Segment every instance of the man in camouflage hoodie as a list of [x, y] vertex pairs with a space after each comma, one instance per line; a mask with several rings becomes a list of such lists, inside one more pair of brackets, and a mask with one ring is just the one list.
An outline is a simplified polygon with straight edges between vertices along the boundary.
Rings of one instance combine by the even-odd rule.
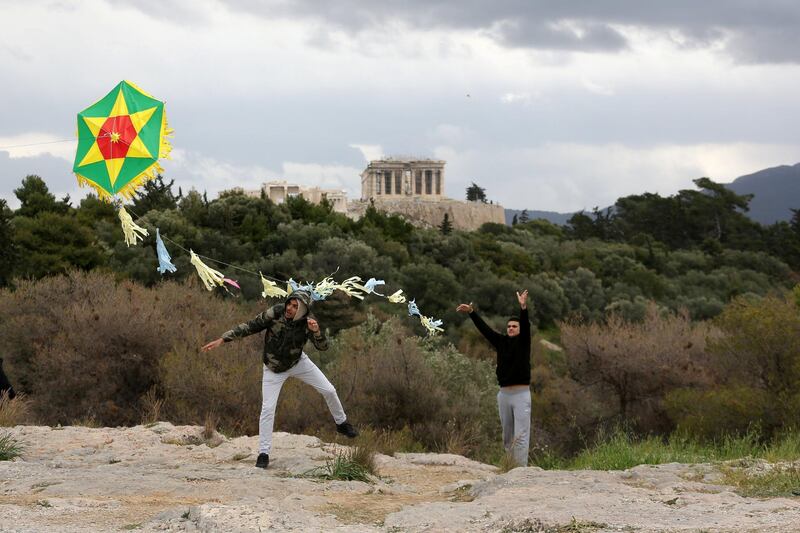
[[285, 303], [273, 306], [250, 321], [239, 325], [225, 333], [219, 338], [202, 347], [201, 351], [209, 351], [227, 342], [266, 330], [263, 355], [262, 406], [259, 424], [259, 452], [256, 467], [267, 468], [269, 460], [275, 411], [279, 394], [283, 384], [290, 377], [295, 377], [310, 385], [323, 395], [336, 424], [338, 432], [352, 439], [359, 434], [348, 421], [335, 389], [325, 376], [302, 350], [309, 339], [318, 350], [327, 350], [328, 343], [316, 320], [309, 314], [312, 298], [306, 290], [296, 290], [287, 296]]

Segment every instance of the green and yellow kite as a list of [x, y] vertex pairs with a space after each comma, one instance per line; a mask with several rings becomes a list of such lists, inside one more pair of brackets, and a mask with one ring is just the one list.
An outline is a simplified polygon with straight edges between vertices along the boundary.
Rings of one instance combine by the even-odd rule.
[[95, 189], [101, 199], [112, 201], [117, 194], [131, 200], [137, 188], [163, 171], [158, 162], [159, 158], [168, 157], [171, 147], [167, 138], [172, 132], [168, 129], [164, 103], [157, 100], [129, 81], [122, 81], [102, 99], [77, 115], [78, 145], [73, 169], [80, 185], [87, 184]]

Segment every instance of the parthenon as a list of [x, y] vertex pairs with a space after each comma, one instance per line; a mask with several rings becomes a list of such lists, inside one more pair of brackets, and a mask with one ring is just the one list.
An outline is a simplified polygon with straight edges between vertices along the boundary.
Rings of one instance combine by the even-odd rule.
[[415, 197], [427, 200], [439, 200], [444, 198], [444, 169], [445, 161], [441, 160], [422, 159], [399, 157], [371, 161], [361, 175], [361, 200], [378, 199], [397, 199]]

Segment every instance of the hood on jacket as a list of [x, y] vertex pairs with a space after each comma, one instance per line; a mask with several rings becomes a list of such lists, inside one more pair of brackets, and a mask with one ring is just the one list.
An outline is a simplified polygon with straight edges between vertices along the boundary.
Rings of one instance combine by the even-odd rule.
[[292, 298], [298, 301], [298, 309], [294, 317], [293, 321], [299, 320], [307, 316], [313, 301], [311, 294], [307, 291], [302, 289], [298, 289], [287, 295], [285, 302], [286, 305]]

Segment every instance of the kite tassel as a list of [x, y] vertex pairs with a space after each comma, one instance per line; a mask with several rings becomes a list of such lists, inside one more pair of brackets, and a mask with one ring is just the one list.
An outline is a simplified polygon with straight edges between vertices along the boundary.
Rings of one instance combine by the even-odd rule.
[[177, 271], [176, 266], [171, 262], [171, 258], [162, 239], [161, 240], [159, 228], [156, 228], [156, 247], [159, 264], [158, 271], [162, 275], [168, 271], [173, 273]]
[[136, 245], [138, 239], [143, 241], [143, 237], [149, 235], [147, 230], [137, 225], [125, 209], [124, 206], [121, 206], [118, 213], [121, 222], [125, 240], [127, 246]]
[[276, 297], [283, 297], [287, 296], [287, 292], [279, 287], [278, 287], [276, 283], [265, 278], [262, 273], [259, 272], [264, 289], [261, 294], [263, 298]]
[[406, 298], [403, 294], [403, 290], [401, 289], [386, 298], [392, 303], [399, 304], [404, 303], [406, 302]]
[[427, 329], [429, 336], [435, 336], [437, 333], [445, 331], [440, 327], [443, 323], [442, 319], [437, 320], [424, 316], [420, 316], [421, 324]]
[[196, 254], [190, 249], [190, 261], [195, 267], [201, 280], [205, 286], [207, 290], [211, 291], [218, 286], [223, 286], [225, 278], [222, 273], [204, 264]]

